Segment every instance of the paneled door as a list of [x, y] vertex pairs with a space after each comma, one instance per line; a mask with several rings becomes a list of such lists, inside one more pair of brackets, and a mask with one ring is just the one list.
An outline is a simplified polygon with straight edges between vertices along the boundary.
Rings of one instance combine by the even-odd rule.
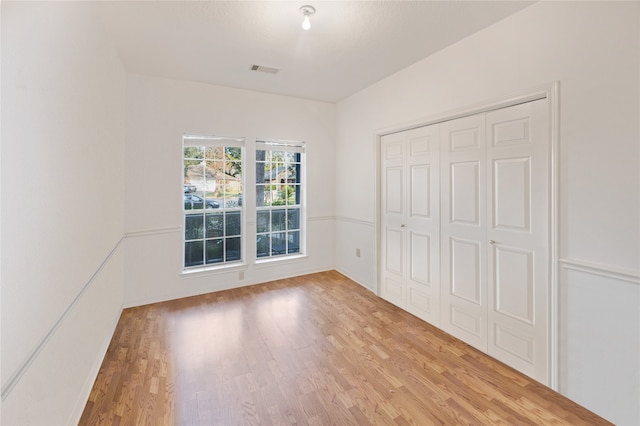
[[444, 330], [486, 353], [487, 347], [487, 280], [486, 261], [487, 257], [486, 236], [486, 183], [485, 114], [480, 114], [441, 123], [441, 217], [442, 299], [442, 326]]
[[548, 380], [548, 306], [550, 215], [549, 189], [550, 183], [550, 151], [547, 99], [531, 102], [486, 113], [487, 143], [487, 164], [489, 171], [487, 181], [488, 297], [488, 354], [500, 360], [545, 384]]
[[446, 122], [441, 125], [441, 188], [442, 329], [543, 383], [548, 383], [548, 306], [550, 215], [549, 190], [549, 131], [547, 100], [543, 99]]
[[438, 126], [428, 126], [383, 136], [381, 140], [381, 161], [382, 165], [381, 188], [381, 251], [382, 255], [380, 296], [392, 303], [435, 325], [439, 324], [440, 291], [439, 260], [439, 141]]

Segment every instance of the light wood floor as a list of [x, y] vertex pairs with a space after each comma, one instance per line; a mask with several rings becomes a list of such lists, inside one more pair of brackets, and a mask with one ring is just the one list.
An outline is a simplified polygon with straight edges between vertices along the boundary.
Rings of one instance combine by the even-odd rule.
[[462, 425], [497, 424], [516, 425], [579, 424], [610, 424], [578, 405], [379, 298], [335, 271], [331, 271], [168, 302], [127, 309], [122, 315], [80, 421], [80, 425], [365, 425], [369, 424]]

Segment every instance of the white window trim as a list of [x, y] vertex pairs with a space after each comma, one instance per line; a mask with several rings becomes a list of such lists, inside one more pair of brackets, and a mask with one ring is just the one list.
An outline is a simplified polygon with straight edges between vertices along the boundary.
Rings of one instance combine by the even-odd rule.
[[[307, 247], [306, 243], [307, 229], [307, 185], [306, 172], [307, 168], [306, 149], [306, 142], [302, 141], [263, 139], [256, 139], [254, 153], [259, 150], [283, 151], [297, 153], [301, 154], [300, 163], [300, 187], [302, 191], [300, 199], [299, 251], [296, 253], [257, 257], [257, 246], [253, 254], [255, 257], [254, 263], [257, 265], [307, 258]], [[255, 239], [257, 235], [257, 215], [258, 207], [253, 205], [254, 215], [253, 219], [256, 223], [256, 228], [252, 237]], [[253, 191], [255, 194], [255, 188], [257, 183], [254, 175], [253, 182]], [[258, 164], [254, 156], [253, 163]], [[271, 209], [272, 206], [266, 206]]]
[[184, 134], [180, 159], [180, 183], [184, 178], [182, 170], [184, 162], [184, 146], [216, 146], [223, 145], [243, 148], [242, 163], [243, 171], [242, 176], [243, 194], [244, 200], [255, 200], [255, 177], [256, 151], [262, 147], [273, 150], [274, 145], [279, 151], [297, 152], [302, 155], [301, 160], [300, 183], [303, 189], [300, 202], [300, 253], [287, 254], [257, 258], [256, 236], [257, 214], [255, 202], [243, 203], [241, 219], [241, 260], [197, 266], [185, 267], [185, 241], [184, 237], [185, 211], [181, 210], [181, 255], [179, 276], [186, 279], [200, 276], [248, 270], [252, 267], [262, 268], [289, 263], [296, 263], [308, 260], [307, 245], [307, 228], [308, 224], [307, 211], [307, 175], [306, 142], [300, 141], [268, 139], [264, 138], [232, 137]]
[[[246, 231], [247, 223], [247, 212], [243, 205], [240, 211], [241, 230], [240, 235], [240, 259], [236, 260], [210, 264], [204, 263], [201, 265], [185, 266], [185, 220], [187, 213], [183, 207], [181, 213], [182, 217], [181, 236], [182, 246], [181, 251], [182, 255], [181, 260], [181, 275], [188, 276], [199, 273], [204, 273], [246, 267], [247, 263]], [[184, 147], [198, 147], [202, 146], [209, 147], [220, 146], [241, 148], [242, 164], [242, 181], [243, 197], [246, 186], [246, 176], [245, 171], [247, 162], [246, 159], [246, 138], [242, 137], [228, 137], [197, 135], [183, 135], [182, 152], [180, 158], [181, 182], [184, 178], [183, 172], [184, 162]], [[206, 262], [205, 258], [202, 262]]]

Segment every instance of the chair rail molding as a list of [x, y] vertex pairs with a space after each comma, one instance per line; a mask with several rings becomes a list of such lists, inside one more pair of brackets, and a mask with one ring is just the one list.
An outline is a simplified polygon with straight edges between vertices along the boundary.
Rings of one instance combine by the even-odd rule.
[[571, 270], [583, 272], [590, 274], [622, 281], [628, 282], [633, 284], [640, 285], [640, 272], [636, 271], [626, 270], [619, 268], [587, 261], [566, 258], [562, 258], [558, 260], [560, 267], [566, 270]]

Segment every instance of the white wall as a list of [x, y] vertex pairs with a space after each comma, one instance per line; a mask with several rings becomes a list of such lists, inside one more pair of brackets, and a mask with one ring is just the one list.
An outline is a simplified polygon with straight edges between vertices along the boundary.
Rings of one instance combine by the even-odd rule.
[[[638, 312], [640, 304], [640, 166], [640, 106], [640, 2], [540, 2], [338, 103], [336, 159], [337, 182], [351, 182], [351, 186], [336, 186], [336, 230], [345, 230], [336, 234], [336, 268], [375, 290], [375, 191], [376, 131], [413, 123], [484, 102], [508, 97], [556, 81], [561, 84], [560, 139], [560, 209], [559, 234], [561, 275], [560, 283], [560, 391], [612, 421], [622, 424], [640, 424], [640, 317]], [[354, 257], [355, 247], [367, 248], [360, 259]], [[599, 328], [591, 327], [597, 314]]]
[[[638, 169], [640, 129], [640, 7], [638, 2], [541, 2], [335, 105], [214, 86], [132, 75], [126, 77], [89, 3], [2, 3], [2, 128], [1, 359], [3, 424], [64, 424], [77, 422], [123, 303], [127, 306], [206, 292], [335, 267], [368, 287], [375, 290], [375, 132], [491, 99], [505, 97], [558, 79], [561, 83], [560, 273], [561, 392], [619, 424], [639, 424], [640, 368], [639, 257], [640, 178]], [[296, 262], [243, 268], [245, 279], [240, 281], [237, 268], [227, 273], [181, 276], [181, 136], [185, 133], [306, 140], [309, 146], [309, 257]]]
[[57, 3], [3, 2], [2, 7], [2, 251], [2, 343], [2, 424], [65, 424], [77, 422], [122, 307], [123, 251], [119, 246], [124, 230], [124, 191], [125, 73], [89, 3]]
[[[335, 149], [335, 106], [331, 104], [197, 83], [134, 75], [128, 75], [127, 82], [126, 248], [126, 274], [125, 305], [129, 306], [208, 292], [333, 268], [334, 263]], [[217, 272], [182, 276], [182, 138], [184, 134], [246, 137], [249, 165], [254, 157], [255, 138], [298, 140], [306, 142], [308, 199], [308, 235], [307, 258], [292, 262], [278, 262], [254, 267], [250, 261], [255, 255], [255, 244], [250, 238], [246, 240], [248, 266]], [[246, 170], [245, 199], [252, 199], [254, 168]], [[255, 230], [255, 211], [245, 202], [249, 236]], [[239, 269], [245, 274], [240, 280]]]

